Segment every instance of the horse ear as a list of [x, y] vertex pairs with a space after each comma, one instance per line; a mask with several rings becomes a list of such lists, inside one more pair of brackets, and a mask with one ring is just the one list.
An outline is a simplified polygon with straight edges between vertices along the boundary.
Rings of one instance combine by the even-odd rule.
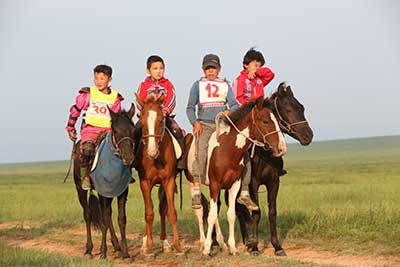
[[289, 96], [294, 96], [293, 92], [289, 84], [286, 88], [286, 95]]
[[288, 87], [285, 82], [283, 82], [279, 85], [278, 90], [278, 94], [281, 96], [293, 96], [293, 93], [289, 84]]
[[136, 101], [139, 105], [139, 106], [143, 107], [144, 105], [144, 101], [140, 96], [139, 94], [135, 93]]
[[257, 98], [256, 101], [256, 105], [259, 110], [261, 110], [263, 108], [264, 98], [265, 97], [261, 96]]
[[134, 116], [135, 112], [135, 106], [132, 102], [131, 105], [131, 106], [128, 112], [128, 115], [131, 120], [133, 116]]
[[107, 108], [109, 111], [111, 119], [112, 121], [116, 116], [116, 114], [107, 104]]
[[163, 103], [166, 96], [167, 95], [163, 94], [156, 100], [160, 103]]

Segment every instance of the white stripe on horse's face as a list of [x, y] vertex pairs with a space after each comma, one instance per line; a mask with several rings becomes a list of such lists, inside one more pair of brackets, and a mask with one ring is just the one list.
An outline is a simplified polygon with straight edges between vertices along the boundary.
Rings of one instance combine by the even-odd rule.
[[241, 131], [241, 132], [237, 134], [236, 139], [235, 145], [238, 149], [242, 149], [245, 146], [246, 142], [246, 137], [250, 136], [249, 135], [249, 129], [247, 126], [246, 128]]
[[[286, 153], [287, 149], [284, 137], [283, 136], [282, 132], [280, 132], [278, 133], [279, 141], [278, 148], [280, 149], [281, 153], [278, 155], [276, 156], [282, 156]], [[270, 115], [271, 119], [274, 123], [276, 130], [280, 131], [280, 128], [277, 120], [273, 113], [271, 111]]]
[[147, 153], [150, 157], [154, 157], [156, 156], [158, 152], [157, 149], [154, 135], [155, 133], [155, 121], [157, 117], [157, 112], [151, 110], [148, 113], [147, 123], [150, 137], [149, 136], [148, 144]]

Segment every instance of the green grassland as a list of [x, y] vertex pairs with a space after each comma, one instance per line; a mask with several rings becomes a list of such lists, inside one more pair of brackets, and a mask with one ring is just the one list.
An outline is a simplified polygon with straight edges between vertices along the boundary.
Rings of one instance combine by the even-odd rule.
[[[287, 175], [281, 178], [281, 184], [278, 196], [278, 234], [285, 248], [285, 243], [296, 244], [305, 244], [317, 249], [357, 254], [399, 255], [400, 248], [400, 136], [383, 137], [316, 142], [307, 147], [303, 147], [298, 144], [289, 144], [284, 166], [288, 171]], [[65, 184], [61, 183], [68, 167], [68, 161], [54, 162], [15, 164], [0, 164], [0, 223], [12, 222], [17, 226], [12, 229], [0, 229], [0, 236], [34, 237], [49, 233], [56, 228], [83, 225], [82, 211], [78, 202], [72, 178]], [[127, 206], [127, 232], [143, 232], [145, 224], [143, 202], [138, 183], [131, 185]], [[196, 240], [198, 236], [196, 220], [190, 206], [190, 197], [186, 180], [183, 177], [183, 209], [177, 213], [180, 232]], [[260, 228], [260, 239], [269, 240], [269, 230], [266, 214], [267, 206], [265, 189], [260, 187], [261, 208], [263, 212]], [[227, 208], [223, 208], [220, 218], [224, 233], [228, 231], [225, 212]], [[154, 231], [159, 233], [159, 218], [155, 216]], [[23, 225], [36, 223], [37, 227], [25, 231]], [[32, 253], [13, 249], [13, 254], [26, 255]], [[0, 258], [8, 248], [3, 243], [0, 247]], [[67, 265], [79, 266], [80, 262], [75, 263], [65, 259]], [[236, 237], [238, 243], [241, 239], [239, 228], [237, 226]], [[157, 189], [152, 191], [155, 199]], [[174, 202], [179, 206], [179, 197]]]

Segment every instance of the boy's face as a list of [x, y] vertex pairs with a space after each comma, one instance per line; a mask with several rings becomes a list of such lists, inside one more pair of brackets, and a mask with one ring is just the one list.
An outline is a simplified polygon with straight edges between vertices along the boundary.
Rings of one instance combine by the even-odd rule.
[[214, 67], [208, 67], [205, 69], [203, 69], [205, 76], [208, 80], [215, 80], [218, 76], [221, 69], [221, 67], [216, 68]]
[[101, 72], [98, 72], [94, 73], [94, 82], [97, 88], [101, 91], [107, 88], [109, 84], [112, 80], [112, 77], [110, 77], [107, 75]]
[[164, 64], [161, 62], [153, 62], [150, 67], [151, 68], [147, 69], [147, 74], [149, 74], [152, 79], [157, 81], [164, 77]]
[[259, 61], [254, 60], [250, 62], [248, 63], [250, 64], [244, 65], [244, 66], [247, 72], [251, 73], [255, 73], [261, 66], [261, 62]]

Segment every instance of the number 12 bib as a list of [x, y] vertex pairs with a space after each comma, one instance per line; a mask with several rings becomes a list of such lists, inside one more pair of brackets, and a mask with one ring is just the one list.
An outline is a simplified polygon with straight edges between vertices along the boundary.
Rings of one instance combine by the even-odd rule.
[[225, 81], [221, 80], [207, 81], [209, 80], [200, 80], [199, 83], [199, 101], [201, 106], [225, 106], [228, 90], [228, 85]]

